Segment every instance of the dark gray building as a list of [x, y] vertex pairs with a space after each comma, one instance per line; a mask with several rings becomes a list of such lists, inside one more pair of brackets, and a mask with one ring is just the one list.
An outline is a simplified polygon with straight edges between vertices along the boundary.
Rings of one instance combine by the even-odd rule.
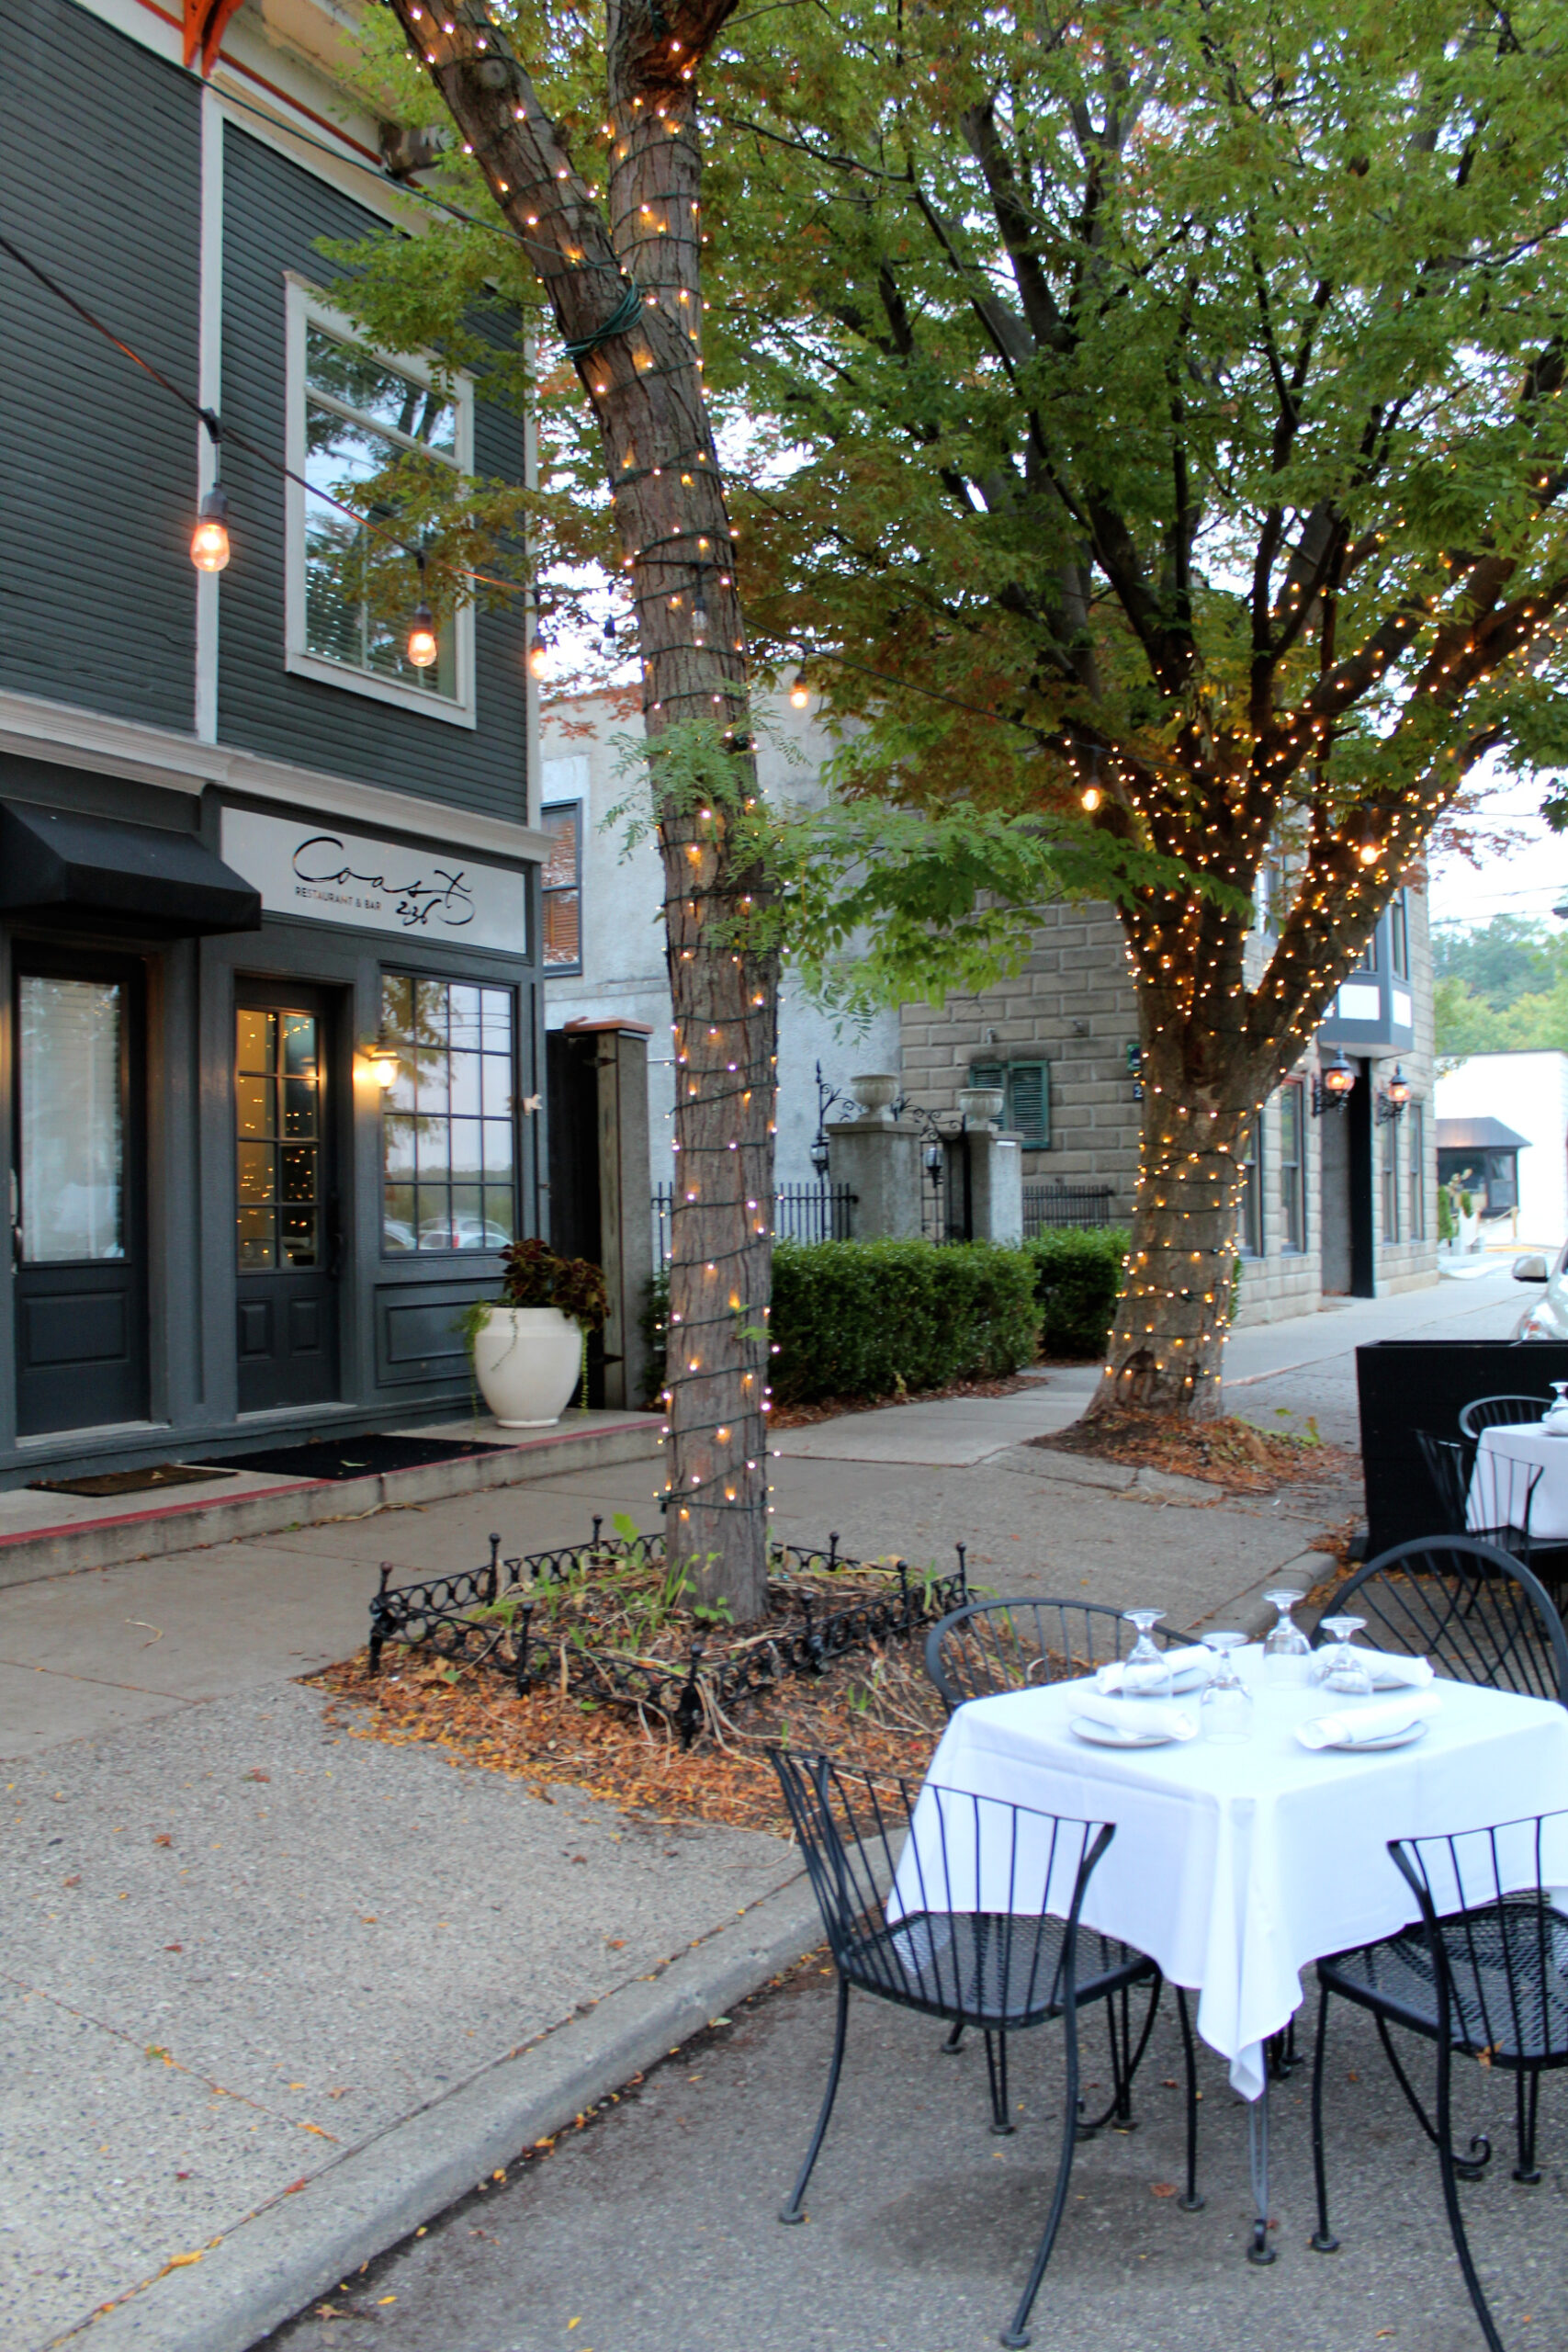
[[[372, 471], [397, 447], [496, 478], [525, 475], [525, 424], [435, 379], [419, 356], [364, 352], [333, 307], [319, 241], [420, 222], [333, 77], [338, 19], [310, 0], [235, 18], [208, 79], [186, 62], [175, 18], [137, 0], [0, 0], [9, 99], [0, 193], [5, 236], [177, 390], [222, 419], [220, 453], [192, 413], [9, 256], [0, 252], [8, 383], [0, 602], [0, 1145], [8, 1164], [13, 1245], [0, 1276], [0, 1484], [418, 1419], [468, 1393], [457, 1310], [497, 1286], [497, 1250], [541, 1223], [533, 1112], [542, 1090], [538, 858], [529, 786], [533, 724], [520, 614], [458, 614], [425, 667], [320, 560], [327, 541], [354, 526], [315, 491]], [[231, 559], [220, 573], [193, 569], [191, 531], [220, 454]]]

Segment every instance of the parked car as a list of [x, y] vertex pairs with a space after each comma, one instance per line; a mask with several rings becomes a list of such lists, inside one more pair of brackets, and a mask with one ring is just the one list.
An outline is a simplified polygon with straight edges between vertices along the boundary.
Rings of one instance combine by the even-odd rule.
[[500, 1250], [509, 1247], [513, 1237], [493, 1221], [468, 1215], [458, 1215], [455, 1216], [428, 1219], [419, 1227], [419, 1244], [422, 1249]]
[[1544, 1253], [1525, 1253], [1515, 1260], [1511, 1270], [1516, 1282], [1542, 1285], [1541, 1295], [1524, 1312], [1515, 1329], [1514, 1339], [1568, 1340], [1568, 1243], [1551, 1267]]

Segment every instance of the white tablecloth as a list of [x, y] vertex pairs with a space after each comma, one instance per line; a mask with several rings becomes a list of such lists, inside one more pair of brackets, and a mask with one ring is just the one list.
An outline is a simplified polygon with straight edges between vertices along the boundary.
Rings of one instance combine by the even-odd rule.
[[[1171, 1981], [1200, 1993], [1197, 2024], [1205, 2041], [1228, 2060], [1237, 2093], [1256, 2098], [1264, 2087], [1263, 2041], [1286, 2025], [1303, 1997], [1299, 1970], [1316, 1957], [1386, 1937], [1418, 1917], [1418, 1907], [1385, 1846], [1394, 1837], [1441, 1835], [1568, 1806], [1568, 1711], [1551, 1702], [1438, 1680], [1442, 1704], [1421, 1740], [1404, 1749], [1359, 1754], [1303, 1749], [1292, 1726], [1336, 1703], [1320, 1691], [1262, 1685], [1257, 1649], [1241, 1653], [1243, 1671], [1257, 1694], [1254, 1737], [1243, 1746], [1193, 1742], [1135, 1751], [1088, 1746], [1068, 1729], [1075, 1703], [1073, 1683], [967, 1703], [953, 1716], [933, 1759], [915, 1815], [914, 1846], [899, 1867], [894, 1907], [919, 1908], [918, 1878], [940, 1882], [934, 1786], [1007, 1800], [1044, 1813], [1115, 1823], [1117, 1831], [1089, 1887], [1083, 1921], [1151, 1956]], [[979, 1907], [1024, 1911], [1041, 1899], [1024, 1848], [990, 1886], [982, 1852]], [[1548, 1883], [1568, 1883], [1568, 1824], [1542, 1863]], [[1533, 1880], [1533, 1856], [1520, 1840], [1511, 1886]], [[1049, 1908], [1063, 1912], [1065, 1889], [1053, 1884]]]
[[1535, 1423], [1493, 1425], [1482, 1430], [1470, 1491], [1467, 1518], [1472, 1530], [1522, 1521], [1526, 1474], [1516, 1472], [1511, 1485], [1516, 1506], [1509, 1511], [1510, 1483], [1506, 1472], [1494, 1466], [1495, 1462], [1540, 1466], [1542, 1476], [1535, 1489], [1530, 1517], [1530, 1533], [1536, 1541], [1568, 1543], [1568, 1436], [1550, 1433]]

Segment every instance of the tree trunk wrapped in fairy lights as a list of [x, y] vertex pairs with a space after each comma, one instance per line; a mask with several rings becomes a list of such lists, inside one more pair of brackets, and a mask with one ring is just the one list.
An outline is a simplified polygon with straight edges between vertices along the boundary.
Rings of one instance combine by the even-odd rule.
[[669, 969], [674, 1013], [676, 1193], [671, 1266], [667, 1525], [671, 1559], [685, 1564], [697, 1599], [747, 1623], [765, 1606], [767, 1309], [771, 1248], [776, 977], [773, 956], [746, 944], [745, 923], [765, 886], [748, 866], [746, 808], [755, 793], [741, 611], [735, 582], [731, 530], [703, 390], [701, 366], [701, 153], [695, 124], [696, 70], [735, 1], [612, 6], [609, 17], [604, 136], [608, 151], [606, 196], [597, 198], [502, 28], [479, 0], [437, 8], [391, 0], [411, 48], [441, 94], [500, 210], [536, 274], [595, 417], [618, 537], [636, 604], [643, 675], [643, 707], [664, 873]]

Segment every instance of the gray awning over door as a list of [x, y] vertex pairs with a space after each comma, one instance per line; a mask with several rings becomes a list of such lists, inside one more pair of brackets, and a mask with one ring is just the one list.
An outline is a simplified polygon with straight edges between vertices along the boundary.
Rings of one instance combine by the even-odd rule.
[[0, 804], [0, 911], [58, 923], [149, 931], [170, 937], [256, 930], [262, 921], [260, 892], [190, 834], [31, 805]]

